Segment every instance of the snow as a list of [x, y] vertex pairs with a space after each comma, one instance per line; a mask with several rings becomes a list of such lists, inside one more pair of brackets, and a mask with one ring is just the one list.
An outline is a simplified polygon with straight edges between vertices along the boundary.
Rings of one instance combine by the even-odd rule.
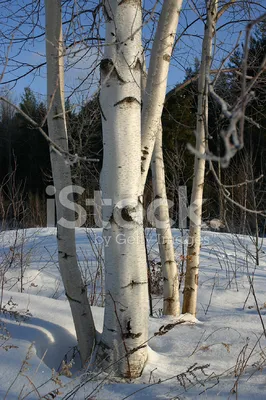
[[[260, 266], [255, 266], [253, 238], [207, 231], [203, 233], [202, 244], [198, 311], [197, 318], [185, 314], [176, 319], [161, 316], [162, 301], [154, 296], [154, 317], [150, 317], [148, 361], [141, 377], [134, 382], [125, 382], [110, 377], [107, 371], [92, 372], [81, 370], [79, 357], [76, 353], [76, 341], [74, 328], [58, 269], [55, 228], [1, 232], [0, 237], [0, 250], [1, 272], [7, 266], [2, 282], [4, 289], [0, 291], [0, 297], [4, 310], [0, 317], [0, 399], [46, 399], [54, 398], [114, 400], [131, 399], [192, 399], [200, 397], [204, 399], [235, 399], [237, 394], [239, 399], [265, 399], [265, 353], [266, 341], [261, 322], [247, 276], [254, 277], [253, 284], [262, 320], [265, 324], [266, 303], [265, 247], [263, 243], [260, 253]], [[81, 228], [76, 231], [77, 249], [80, 266], [87, 281], [90, 301], [98, 306], [92, 306], [97, 332], [101, 333], [103, 320], [103, 304], [101, 271], [103, 263], [97, 263], [97, 254], [102, 251], [101, 229], [85, 231]], [[155, 231], [149, 230], [148, 235], [149, 258], [156, 261], [158, 257]], [[63, 368], [62, 360], [68, 363], [74, 358], [75, 363], [70, 368], [72, 376], [57, 375], [57, 371]], [[176, 247], [177, 260], [181, 260], [181, 238], [178, 230], [173, 230]], [[24, 276], [21, 285], [21, 272]]]

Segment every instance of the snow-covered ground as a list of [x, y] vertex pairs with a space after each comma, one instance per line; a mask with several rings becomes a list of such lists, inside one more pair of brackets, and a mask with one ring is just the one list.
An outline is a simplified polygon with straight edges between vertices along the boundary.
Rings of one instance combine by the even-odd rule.
[[[179, 317], [187, 322], [177, 325], [163, 335], [154, 335], [162, 327], [177, 321], [172, 319], [160, 317], [161, 300], [159, 295], [154, 295], [154, 317], [150, 319], [149, 358], [141, 378], [131, 383], [111, 379], [106, 372], [90, 373], [80, 369], [79, 357], [76, 353], [76, 338], [68, 304], [66, 300], [57, 265], [55, 229], [30, 229], [26, 231], [9, 231], [0, 233], [0, 300], [4, 311], [0, 316], [0, 399], [97, 399], [101, 400], [144, 399], [194, 399], [200, 396], [204, 399], [266, 399], [266, 376], [264, 370], [266, 362], [266, 341], [263, 329], [266, 310], [266, 260], [264, 243], [260, 251], [260, 265], [256, 266], [252, 238], [212, 232], [203, 232], [201, 260], [199, 299], [197, 320], [187, 315]], [[101, 333], [103, 319], [102, 262], [102, 239], [100, 230], [88, 231], [76, 229], [77, 249], [81, 268], [88, 285], [88, 290], [97, 329]], [[148, 231], [149, 258], [156, 262], [158, 255], [155, 231]], [[178, 262], [182, 262], [180, 231], [174, 230]], [[256, 300], [249, 286], [248, 275], [252, 277]], [[75, 364], [65, 367], [74, 358]], [[96, 260], [100, 253], [100, 262]]]

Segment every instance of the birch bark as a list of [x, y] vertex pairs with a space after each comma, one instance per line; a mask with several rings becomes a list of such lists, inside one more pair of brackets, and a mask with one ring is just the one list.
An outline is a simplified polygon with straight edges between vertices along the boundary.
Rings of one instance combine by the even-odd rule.
[[[165, 182], [165, 175], [162, 146], [162, 127], [160, 123], [153, 153], [152, 164], [152, 173], [153, 189], [156, 209], [155, 213], [156, 229], [163, 274], [163, 311], [164, 315], [169, 315], [178, 316], [180, 312], [179, 289], [178, 268], [176, 263], [173, 239], [171, 228], [168, 205]], [[156, 203], [158, 200], [158, 207]]]
[[[66, 294], [69, 301], [76, 331], [82, 361], [83, 365], [91, 354], [94, 345], [95, 335], [95, 330], [92, 315], [87, 296], [87, 289], [82, 279], [77, 261], [75, 239], [75, 211], [74, 207], [70, 208], [65, 207], [60, 196], [62, 189], [68, 188], [69, 194], [68, 200], [73, 201], [72, 181], [71, 176], [70, 166], [59, 153], [51, 148], [50, 153], [54, 186], [56, 190], [57, 236], [58, 254], [59, 266]], [[64, 50], [62, 30], [61, 0], [45, 0], [46, 27], [46, 48], [47, 70], [47, 90], [48, 112], [48, 123], [49, 135], [53, 141], [57, 144], [64, 150], [68, 151], [68, 144], [65, 114], [64, 85]]]
[[160, 124], [163, 107], [165, 99], [167, 83], [170, 61], [175, 40], [176, 31], [178, 26], [179, 16], [182, 4], [182, 0], [169, 0], [163, 2], [162, 9], [157, 28], [155, 38], [152, 49], [145, 93], [143, 101], [142, 118], [142, 142], [141, 146], [142, 152], [141, 164], [142, 180], [142, 188], [143, 192], [151, 160], [154, 146]]
[[144, 189], [146, 180], [151, 161], [153, 155], [152, 165], [153, 185], [155, 200], [158, 200], [158, 206], [155, 213], [157, 235], [162, 266], [164, 285], [163, 293], [164, 299], [163, 311], [165, 315], [171, 315], [175, 316], [179, 315], [180, 309], [178, 283], [178, 271], [175, 256], [166, 195], [164, 167], [162, 148], [162, 134], [161, 117], [165, 98], [170, 61], [172, 53], [182, 4], [182, 0], [170, 0], [163, 3], [161, 14], [159, 20], [151, 55], [147, 79], [143, 80], [145, 88], [143, 98], [142, 121], [142, 155], [141, 159], [142, 185], [142, 192]]
[[142, 14], [141, 9], [141, 1], [137, 0], [123, 1], [110, 0], [103, 3], [106, 15], [106, 41], [109, 45], [105, 47], [105, 56], [101, 63], [101, 86], [100, 101], [102, 113], [104, 157], [101, 178], [101, 185], [104, 203], [110, 200], [112, 205], [103, 207], [103, 217], [104, 225], [103, 234], [108, 242], [105, 251], [106, 296], [103, 333], [99, 347], [99, 355], [108, 364], [112, 365], [113, 372], [128, 378], [134, 378], [140, 376], [147, 358], [148, 318], [148, 290], [146, 260], [143, 224], [141, 178], [141, 55], [142, 48], [141, 37]]
[[[186, 270], [183, 305], [182, 313], [189, 313], [196, 315], [197, 300], [199, 267], [200, 257], [201, 227], [202, 208], [205, 168], [205, 159], [195, 156], [193, 184], [190, 207], [190, 218], [189, 241], [187, 249], [187, 255]], [[202, 48], [202, 55], [201, 62], [198, 85], [198, 101], [197, 116], [196, 139], [196, 148], [200, 154], [204, 154], [206, 150], [206, 140], [208, 125], [208, 86], [210, 69], [212, 57], [212, 40], [215, 30], [217, 15], [218, 0], [211, 0], [207, 2], [207, 17]]]

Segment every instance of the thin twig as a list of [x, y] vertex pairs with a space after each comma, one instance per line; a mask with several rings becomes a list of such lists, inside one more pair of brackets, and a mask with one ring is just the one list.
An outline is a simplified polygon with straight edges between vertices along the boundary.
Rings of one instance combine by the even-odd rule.
[[66, 162], [72, 163], [76, 163], [78, 161], [82, 161], [91, 163], [92, 162], [97, 162], [100, 160], [98, 159], [89, 159], [86, 157], [79, 157], [76, 153], [75, 155], [71, 154], [63, 149], [50, 138], [42, 128], [41, 126], [22, 110], [17, 106], [6, 98], [7, 97], [0, 96], [0, 100], [1, 100], [11, 106], [19, 113], [34, 127], [35, 127], [48, 142], [51, 149], [52, 150], [56, 152], [61, 156], [65, 158]]

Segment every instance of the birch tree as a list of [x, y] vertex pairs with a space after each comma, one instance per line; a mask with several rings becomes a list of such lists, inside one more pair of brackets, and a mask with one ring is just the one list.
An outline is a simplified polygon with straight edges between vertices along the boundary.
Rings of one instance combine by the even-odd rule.
[[[112, 238], [105, 251], [106, 269], [106, 304], [104, 330], [102, 338], [102, 345], [108, 354], [108, 347], [116, 347], [110, 360], [118, 361], [124, 353], [124, 358], [117, 367], [124, 376], [138, 376], [146, 360], [146, 347], [134, 351], [147, 338], [147, 318], [148, 314], [147, 293], [147, 281], [142, 216], [141, 212], [143, 192], [164, 103], [169, 67], [182, 1], [170, 1], [163, 4], [153, 46], [143, 104], [142, 114], [140, 114], [141, 89], [141, 5], [139, 1], [123, 2], [119, 3], [113, 1], [105, 3], [106, 21], [106, 42], [117, 46], [106, 46], [105, 57], [101, 64], [101, 76], [102, 88], [100, 97], [102, 114], [104, 145], [104, 159], [102, 175], [102, 189], [104, 198], [112, 199], [113, 205], [109, 209], [105, 208], [105, 220], [107, 224], [103, 234]], [[173, 282], [177, 277], [177, 268], [170, 263], [164, 263], [165, 279], [171, 287], [167, 294], [166, 302], [175, 306], [174, 314], [178, 314], [178, 290], [173, 290]], [[118, 246], [114, 238], [122, 232], [125, 238], [123, 245]], [[126, 229], [117, 222], [118, 214], [127, 224]], [[133, 246], [126, 243], [129, 236], [135, 238]], [[117, 300], [124, 305], [121, 312], [117, 305]], [[173, 313], [170, 307], [165, 307], [168, 313]], [[140, 143], [140, 132], [143, 138]], [[136, 247], [137, 240], [141, 244]]]
[[173, 49], [182, 1], [171, 0], [163, 3], [152, 50], [143, 102], [142, 119], [142, 162], [141, 166], [142, 176], [142, 190], [144, 190], [147, 175], [153, 153], [152, 169], [153, 177], [153, 187], [155, 199], [158, 203], [155, 215], [156, 219], [157, 235], [162, 266], [164, 284], [163, 295], [163, 314], [177, 316], [180, 312], [178, 284], [178, 271], [176, 262], [171, 229], [169, 218], [169, 213], [166, 195], [164, 167], [162, 148], [162, 134], [161, 117], [165, 98], [170, 61]]
[[142, 189], [144, 190], [145, 183], [150, 165], [156, 138], [161, 118], [165, 98], [169, 68], [181, 8], [182, 4], [182, 0], [170, 0], [163, 2], [162, 8], [156, 32], [151, 54], [148, 73], [145, 93], [143, 101], [142, 120], [142, 161], [141, 165], [142, 177]]
[[[152, 174], [153, 190], [156, 210], [155, 213], [155, 220], [158, 244], [161, 261], [163, 276], [163, 311], [164, 315], [169, 315], [178, 316], [180, 313], [179, 290], [178, 269], [175, 258], [175, 252], [171, 228], [166, 190], [165, 181], [165, 174], [162, 145], [162, 126], [159, 126], [152, 159]], [[156, 204], [158, 200], [158, 205]]]
[[[62, 189], [69, 188], [69, 200], [73, 202], [73, 192], [71, 176], [70, 165], [58, 150], [50, 145], [50, 152], [53, 180], [56, 191], [57, 235], [58, 254], [59, 266], [65, 290], [65, 293], [70, 305], [76, 331], [82, 363], [84, 364], [90, 355], [94, 346], [95, 330], [92, 315], [87, 296], [87, 289], [83, 282], [77, 261], [75, 239], [75, 209], [66, 208], [62, 203], [62, 198], [59, 196]], [[66, 152], [68, 152], [68, 143], [65, 114], [64, 85], [64, 52], [61, 11], [61, 0], [45, 0], [46, 24], [46, 44], [47, 78], [48, 125], [49, 135], [53, 142]]]
[[105, 223], [103, 234], [110, 243], [105, 248], [106, 289], [106, 298], [103, 331], [99, 351], [107, 362], [114, 365], [113, 370], [120, 375], [130, 378], [140, 376], [147, 358], [147, 347], [145, 343], [148, 337], [148, 303], [147, 274], [143, 222], [141, 179], [141, 54], [142, 49], [141, 34], [142, 17], [141, 4], [140, 0], [123, 1], [119, 3], [115, 0], [104, 1], [106, 24], [106, 41], [109, 45], [105, 47], [104, 58], [101, 63], [101, 86], [100, 101], [102, 114], [104, 156], [101, 180], [103, 199], [110, 199], [112, 203], [111, 207], [103, 206], [103, 219]]
[[[190, 207], [190, 223], [187, 253], [186, 271], [183, 304], [183, 313], [189, 313], [196, 315], [198, 284], [198, 280], [200, 256], [201, 226], [202, 206], [204, 182], [205, 170], [205, 159], [196, 155], [194, 163], [194, 173]], [[206, 2], [207, 6], [207, 19], [205, 27], [204, 37], [202, 47], [202, 54], [201, 61], [198, 84], [198, 98], [197, 115], [196, 138], [196, 149], [198, 153], [204, 155], [206, 151], [208, 120], [208, 88], [210, 69], [212, 57], [212, 39], [215, 33], [215, 29], [217, 17], [218, 0], [211, 0]]]
[[[161, 121], [160, 121], [153, 152], [151, 165], [152, 175], [152, 183], [154, 200], [152, 204], [152, 213], [154, 213], [151, 219], [155, 221], [158, 245], [164, 279], [163, 282], [163, 315], [169, 315], [178, 316], [180, 313], [178, 274], [178, 268], [175, 259], [175, 253], [170, 221], [168, 203], [166, 191], [165, 172], [163, 155], [162, 140], [163, 131]], [[145, 58], [143, 61], [142, 82], [142, 96], [144, 100], [147, 80], [147, 75], [145, 62]]]

